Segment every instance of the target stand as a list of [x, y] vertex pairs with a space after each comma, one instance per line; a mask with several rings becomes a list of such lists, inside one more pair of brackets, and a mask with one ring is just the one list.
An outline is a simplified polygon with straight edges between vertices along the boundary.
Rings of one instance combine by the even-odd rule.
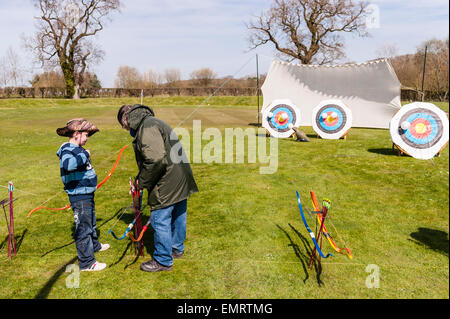
[[325, 139], [338, 139], [342, 138], [345, 139], [352, 125], [352, 111], [340, 100], [324, 100], [317, 105], [312, 111], [312, 127], [319, 137]]
[[275, 100], [267, 107], [262, 111], [262, 125], [270, 136], [278, 138], [289, 138], [295, 133], [292, 128], [300, 126], [300, 112], [298, 108], [291, 101], [287, 99], [281, 99], [279, 100]]
[[439, 156], [441, 151], [445, 148], [449, 140], [449, 121], [444, 111], [431, 103], [419, 102], [415, 102], [403, 106], [394, 116], [390, 123], [390, 133], [393, 144], [392, 148], [397, 147], [399, 156], [405, 154], [418, 159], [431, 159], [437, 155]]

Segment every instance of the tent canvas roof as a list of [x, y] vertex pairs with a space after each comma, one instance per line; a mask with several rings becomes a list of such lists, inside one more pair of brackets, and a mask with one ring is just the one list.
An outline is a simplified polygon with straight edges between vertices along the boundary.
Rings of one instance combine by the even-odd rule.
[[290, 99], [301, 111], [301, 126], [312, 126], [312, 110], [322, 101], [328, 99], [338, 99], [345, 103], [352, 112], [353, 116], [353, 127], [382, 128], [389, 128], [389, 123], [391, 119], [401, 106], [400, 97], [400, 91], [401, 85], [391, 65], [387, 59], [381, 59], [359, 64], [350, 64], [330, 66], [306, 65], [292, 64], [279, 61], [273, 61], [270, 68], [262, 89], [264, 100], [263, 109], [276, 99]]

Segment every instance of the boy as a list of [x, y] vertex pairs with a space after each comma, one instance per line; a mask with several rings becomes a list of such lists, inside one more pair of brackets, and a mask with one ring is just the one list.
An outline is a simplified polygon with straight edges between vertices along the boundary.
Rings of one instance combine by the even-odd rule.
[[68, 121], [65, 127], [56, 129], [57, 134], [65, 137], [69, 137], [69, 141], [61, 145], [57, 153], [60, 160], [60, 171], [65, 190], [68, 194], [72, 209], [74, 213], [75, 226], [75, 230], [74, 234], [80, 270], [83, 271], [98, 271], [105, 268], [106, 264], [97, 262], [93, 252], [103, 251], [109, 248], [109, 244], [103, 244], [99, 243], [96, 229], [96, 223], [94, 194], [97, 188], [97, 177], [90, 159], [90, 152], [81, 147], [85, 145], [89, 137], [99, 131], [93, 124], [81, 118]]

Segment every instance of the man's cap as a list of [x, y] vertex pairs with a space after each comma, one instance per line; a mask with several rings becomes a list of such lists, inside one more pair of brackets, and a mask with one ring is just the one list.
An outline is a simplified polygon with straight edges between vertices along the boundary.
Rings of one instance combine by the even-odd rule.
[[131, 110], [135, 110], [139, 108], [142, 108], [148, 110], [148, 112], [151, 116], [155, 116], [154, 112], [151, 107], [139, 104], [135, 104], [133, 105], [122, 105], [119, 110], [117, 115], [117, 119], [120, 124], [123, 127], [125, 127], [125, 124], [128, 124], [128, 114], [129, 114]]
[[65, 127], [59, 128], [56, 131], [58, 135], [66, 137], [72, 137], [74, 132], [78, 131], [81, 132], [88, 132], [88, 136], [91, 136], [97, 132], [99, 132], [99, 129], [94, 125], [83, 118], [77, 118], [69, 121], [67, 123]]
[[128, 115], [128, 113], [131, 109], [134, 106], [132, 105], [123, 105], [119, 110], [117, 115], [117, 119], [119, 123], [120, 123], [123, 127], [125, 123], [126, 125], [126, 119]]

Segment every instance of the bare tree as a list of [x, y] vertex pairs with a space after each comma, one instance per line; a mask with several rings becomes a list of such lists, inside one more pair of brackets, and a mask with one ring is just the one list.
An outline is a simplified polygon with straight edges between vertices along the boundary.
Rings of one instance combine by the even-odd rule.
[[404, 88], [408, 88], [414, 90], [419, 90], [421, 78], [420, 73], [421, 68], [415, 55], [413, 54], [406, 54], [393, 57], [390, 60], [399, 80]]
[[143, 73], [142, 76], [142, 83], [141, 87], [146, 89], [155, 87], [161, 84], [163, 80], [162, 81], [162, 76], [156, 72], [150, 69], [149, 71]]
[[65, 86], [65, 82], [64, 77], [61, 71], [59, 70], [50, 70], [44, 72], [40, 74], [35, 74], [33, 78], [30, 82], [30, 83], [34, 88], [38, 88], [42, 87], [47, 88], [64, 88]]
[[170, 68], [172, 69], [168, 69], [164, 70], [164, 77], [165, 81], [168, 86], [172, 86], [174, 85], [181, 80], [181, 72], [180, 70], [175, 68]]
[[429, 40], [418, 46], [416, 56], [417, 64], [421, 65], [420, 70], [421, 74], [423, 71], [423, 63], [425, 51], [425, 47], [427, 47], [427, 60], [425, 78], [425, 89], [435, 93], [442, 100], [448, 95], [449, 89], [449, 39], [448, 38], [444, 40], [434, 39]]
[[9, 81], [6, 58], [0, 56], [0, 87], [6, 87]]
[[19, 83], [22, 84], [23, 78], [22, 72], [23, 72], [20, 62], [20, 58], [17, 53], [16, 53], [12, 47], [9, 47], [7, 51], [6, 60], [8, 64], [9, 68], [9, 77], [11, 81], [11, 84], [15, 87], [17, 87]]
[[367, 4], [361, 1], [343, 0], [274, 0], [272, 7], [267, 11], [262, 13], [246, 25], [250, 32], [249, 41], [252, 49], [272, 42], [280, 56], [288, 61], [298, 60], [303, 64], [309, 64], [313, 63], [322, 64], [330, 63], [344, 57], [344, 43], [341, 33], [355, 33], [361, 36], [367, 36], [366, 20], [367, 14], [366, 10]]
[[100, 62], [105, 53], [89, 39], [102, 30], [110, 14], [120, 10], [120, 0], [33, 0], [40, 13], [37, 17], [36, 32], [33, 37], [25, 38], [25, 44], [35, 55], [42, 66], [52, 67], [59, 66], [64, 76], [67, 97], [78, 98], [78, 89], [83, 81], [84, 73], [90, 65]]
[[212, 81], [216, 76], [216, 74], [209, 68], [202, 68], [192, 72], [190, 75], [191, 79], [196, 81], [200, 86], [202, 86], [206, 87], [212, 83]]
[[376, 51], [376, 56], [379, 58], [386, 58], [390, 59], [393, 58], [398, 55], [398, 47], [396, 43], [392, 43], [388, 44], [385, 44], [379, 47]]
[[21, 86], [24, 78], [23, 75], [24, 71], [21, 65], [20, 57], [12, 47], [9, 47], [6, 52], [5, 56], [0, 58], [0, 86], [11, 86], [16, 87], [20, 84]]
[[120, 66], [116, 76], [115, 83], [115, 87], [120, 88], [133, 89], [140, 88], [142, 80], [142, 77], [138, 69], [134, 67], [126, 66]]

